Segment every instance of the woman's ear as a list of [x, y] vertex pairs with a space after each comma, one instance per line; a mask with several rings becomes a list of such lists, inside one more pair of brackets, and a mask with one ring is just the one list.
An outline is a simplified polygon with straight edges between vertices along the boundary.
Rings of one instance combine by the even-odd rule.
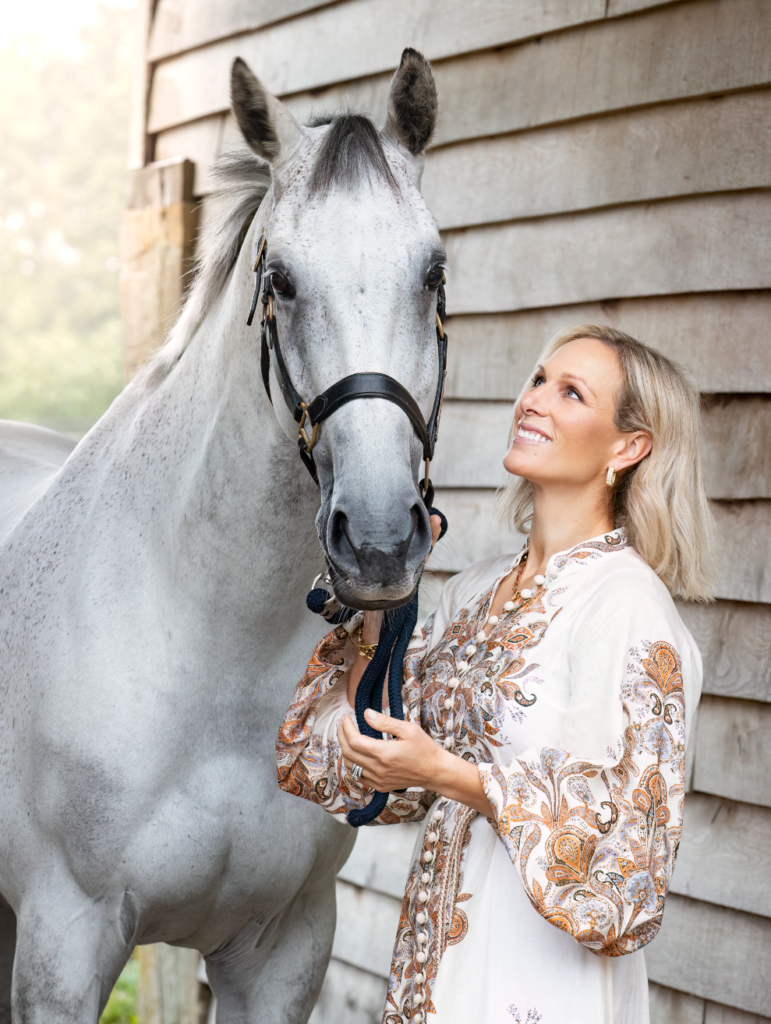
[[641, 431], [623, 434], [620, 441], [615, 447], [613, 458], [610, 464], [619, 474], [637, 464], [650, 453], [652, 446], [652, 438], [647, 432]]

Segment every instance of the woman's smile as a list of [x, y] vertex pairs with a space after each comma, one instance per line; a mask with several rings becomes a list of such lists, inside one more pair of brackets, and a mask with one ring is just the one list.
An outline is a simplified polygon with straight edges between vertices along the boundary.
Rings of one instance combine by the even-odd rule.
[[516, 443], [537, 444], [550, 443], [552, 439], [543, 431], [529, 424], [521, 422], [514, 440]]

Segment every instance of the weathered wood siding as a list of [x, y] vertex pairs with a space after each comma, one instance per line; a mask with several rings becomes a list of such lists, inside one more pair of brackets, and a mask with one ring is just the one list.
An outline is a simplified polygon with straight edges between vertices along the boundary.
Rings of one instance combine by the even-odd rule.
[[[483, 556], [518, 542], [492, 523], [493, 490], [500, 483], [512, 402], [547, 337], [566, 323], [601, 321], [625, 329], [687, 365], [705, 394], [703, 417], [708, 485], [720, 531], [723, 574], [715, 606], [681, 608], [704, 656], [705, 692], [689, 758], [691, 789], [681, 850], [663, 930], [648, 951], [653, 1024], [748, 1024], [771, 1018], [771, 977], [761, 966], [771, 955], [771, 584], [771, 38], [771, 5], [765, 0], [570, 0], [346, 0], [332, 4], [318, 0], [159, 0], [144, 22], [148, 56], [137, 77], [144, 118], [132, 143], [138, 162], [185, 158], [195, 163], [193, 193], [205, 194], [212, 160], [237, 142], [227, 96], [229, 63], [238, 54], [300, 115], [346, 103], [382, 119], [390, 76], [405, 44], [419, 47], [433, 60], [442, 103], [439, 129], [426, 161], [424, 191], [439, 220], [450, 257], [448, 294], [450, 349], [447, 397], [434, 475], [452, 530], [435, 557], [436, 582]], [[413, 842], [413, 829], [364, 830], [339, 882], [339, 925], [328, 980], [313, 1017], [314, 1024], [379, 1020], [402, 881]]]

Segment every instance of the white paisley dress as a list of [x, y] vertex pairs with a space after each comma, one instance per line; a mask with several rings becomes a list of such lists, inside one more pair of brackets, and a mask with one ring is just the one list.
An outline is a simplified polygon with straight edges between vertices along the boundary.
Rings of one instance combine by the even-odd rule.
[[[701, 658], [664, 585], [617, 530], [553, 556], [541, 584], [494, 625], [486, 639], [482, 631], [497, 587], [518, 563], [523, 554], [486, 560], [455, 576], [446, 584], [435, 614], [414, 635], [404, 662], [403, 699], [407, 717], [445, 746], [476, 765], [495, 814], [490, 820], [458, 803], [418, 789], [392, 795], [376, 824], [423, 822], [406, 885], [382, 1022], [391, 1024], [648, 1024], [647, 980], [642, 950], [659, 929], [681, 832], [687, 730], [701, 690]], [[346, 695], [348, 673], [355, 651], [347, 636], [356, 620], [321, 640], [287, 712], [277, 740], [278, 779], [282, 789], [315, 802], [339, 817], [369, 801], [372, 792], [349, 778], [337, 739], [337, 721], [352, 711]]]

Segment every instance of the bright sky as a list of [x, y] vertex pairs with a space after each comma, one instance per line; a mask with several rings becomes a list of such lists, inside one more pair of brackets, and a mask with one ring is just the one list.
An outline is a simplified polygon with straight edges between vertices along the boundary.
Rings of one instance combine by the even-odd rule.
[[[37, 43], [36, 48], [43, 52], [57, 52], [75, 58], [79, 55], [79, 32], [81, 28], [94, 20], [99, 0], [5, 0], [0, 0], [0, 50], [15, 41], [23, 38], [36, 37]], [[118, 6], [128, 9], [135, 7], [136, 0], [100, 0], [106, 7]]]

